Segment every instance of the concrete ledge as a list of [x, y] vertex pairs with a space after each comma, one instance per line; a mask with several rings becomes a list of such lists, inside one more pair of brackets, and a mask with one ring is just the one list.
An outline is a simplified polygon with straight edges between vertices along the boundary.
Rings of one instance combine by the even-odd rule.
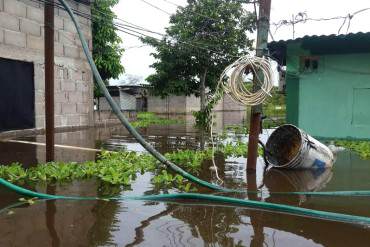
[[[78, 125], [58, 126], [54, 128], [56, 133], [64, 132], [68, 132], [87, 129], [97, 127], [103, 127], [116, 126], [121, 124], [120, 122], [113, 112], [109, 111], [95, 111], [95, 121], [94, 126], [84, 125]], [[0, 132], [0, 140], [6, 140], [24, 137], [29, 136], [41, 135], [45, 134], [45, 128], [35, 128], [31, 129], [15, 130]], [[130, 121], [136, 120], [136, 113], [123, 112], [128, 117]]]
[[[30, 129], [16, 130], [0, 132], [0, 140], [7, 140], [12, 139], [29, 136], [41, 135], [45, 134], [45, 129], [43, 128], [32, 128], [34, 129]], [[90, 126], [63, 126], [61, 127], [55, 127], [55, 131], [56, 133], [74, 131], [87, 129], [92, 127]]]

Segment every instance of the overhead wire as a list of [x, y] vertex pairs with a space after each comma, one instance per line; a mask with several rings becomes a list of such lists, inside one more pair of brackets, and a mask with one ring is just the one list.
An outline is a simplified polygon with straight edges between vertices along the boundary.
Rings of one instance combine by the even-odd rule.
[[[367, 226], [370, 226], [370, 218], [366, 217], [329, 212], [296, 207], [287, 205], [270, 203], [261, 201], [246, 200], [230, 197], [191, 193], [169, 194], [142, 196], [120, 197], [102, 198], [53, 195], [35, 192], [15, 185], [3, 179], [0, 179], [0, 184], [20, 194], [35, 198], [57, 200], [55, 199], [74, 200], [134, 200], [157, 201], [164, 201], [176, 199], [184, 199], [209, 201], [219, 203], [224, 203], [240, 207], [247, 207], [287, 214], [293, 214], [299, 216], [315, 218], [349, 223]], [[103, 82], [89, 51], [88, 45], [77, 20], [65, 0], [58, 0], [65, 8], [72, 19], [82, 44], [82, 47], [97, 83], [105, 96], [112, 109], [122, 123], [127, 129], [145, 149], [168, 168], [181, 175], [185, 178], [197, 184], [214, 190], [228, 192], [235, 192], [237, 191], [224, 188], [210, 183], [193, 176], [174, 164], [168, 160], [148, 143], [143, 138], [130, 124], [110, 95], [106, 87]]]
[[[138, 31], [139, 30], [151, 33], [156, 34], [169, 39], [169, 45], [175, 45], [177, 43], [194, 48], [200, 49], [206, 51], [207, 51], [211, 54], [216, 54], [224, 58], [238, 58], [239, 56], [225, 54], [219, 51], [202, 46], [198, 43], [174, 39], [164, 34], [141, 27], [135, 24], [130, 25], [114, 23], [114, 27], [115, 27], [117, 31], [122, 32], [129, 35], [140, 39], [145, 38], [150, 38], [160, 42], [163, 40]], [[74, 9], [70, 9], [77, 15], [83, 17], [92, 21], [94, 21], [94, 18], [100, 18], [95, 16], [82, 13]], [[51, 4], [58, 8], [62, 8], [59, 4], [55, 4], [49, 0], [30, 0], [32, 1], [41, 2]], [[118, 19], [121, 20], [123, 19]]]
[[167, 12], [169, 11], [164, 10], [161, 8], [153, 4], [148, 2], [145, 0], [139, 0], [146, 4], [162, 12], [163, 13], [168, 14], [166, 15], [171, 15], [171, 13]]

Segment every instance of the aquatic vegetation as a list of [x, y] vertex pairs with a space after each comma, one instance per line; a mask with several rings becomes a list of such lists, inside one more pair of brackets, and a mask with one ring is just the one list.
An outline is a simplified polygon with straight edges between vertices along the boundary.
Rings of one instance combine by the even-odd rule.
[[189, 182], [180, 175], [176, 174], [175, 175], [170, 173], [166, 170], [161, 170], [161, 172], [157, 174], [157, 175], [153, 177], [152, 181], [155, 186], [159, 188], [170, 188], [175, 187], [182, 191], [188, 192], [192, 191], [197, 191], [197, 189]]
[[24, 202], [30, 205], [31, 205], [35, 204], [38, 198], [31, 198], [27, 199], [23, 198], [19, 198], [20, 203], [21, 202]]
[[337, 146], [340, 146], [348, 149], [353, 151], [359, 155], [360, 155], [361, 158], [366, 159], [370, 159], [370, 141], [356, 141], [342, 140], [338, 140], [333, 143]]
[[233, 133], [237, 135], [244, 134], [248, 134], [249, 129], [247, 125], [248, 124], [245, 124], [241, 125], [226, 125], [224, 129], [224, 133], [232, 132]]
[[267, 118], [263, 120], [262, 124], [262, 128], [265, 129], [269, 129], [278, 127], [286, 123], [285, 118], [281, 118], [275, 119]]
[[182, 168], [183, 168], [188, 171], [193, 173], [197, 173], [199, 170], [203, 161], [207, 159], [211, 159], [212, 157], [212, 151], [211, 149], [207, 149], [205, 150], [183, 150], [165, 154], [166, 158], [175, 163], [176, 164], [181, 164]]
[[150, 125], [165, 125], [182, 123], [182, 121], [175, 119], [168, 119], [162, 118], [158, 116], [154, 113], [148, 112], [139, 112], [137, 115], [137, 120], [131, 123], [134, 127], [138, 128], [141, 127], [147, 127]]
[[230, 143], [224, 144], [226, 145], [221, 145], [217, 150], [218, 152], [222, 152], [226, 157], [232, 156], [239, 157], [246, 157], [247, 153], [247, 144], [243, 143], [240, 141], [239, 141], [235, 143], [237, 144]]
[[268, 97], [266, 101], [264, 103], [262, 107], [263, 107], [263, 114], [269, 117], [285, 117], [286, 115], [286, 111], [285, 94], [279, 92], [277, 88], [274, 88], [271, 93], [272, 97]]
[[[136, 178], [138, 174], [143, 174], [148, 171], [155, 175], [152, 180], [153, 184], [159, 188], [169, 188], [176, 187], [181, 190], [186, 191], [191, 191], [195, 190], [190, 182], [181, 176], [166, 171], [150, 154], [125, 151], [117, 152], [102, 151], [97, 161], [88, 161], [81, 163], [71, 162], [67, 163], [61, 162], [53, 162], [42, 164], [29, 168], [23, 168], [21, 164], [15, 163], [8, 166], [0, 166], [0, 177], [12, 182], [20, 184], [42, 182], [52, 183], [59, 182], [66, 182], [74, 180], [93, 178], [97, 179], [107, 184], [124, 186], [129, 187]], [[180, 150], [165, 154], [166, 158], [182, 167], [189, 172], [197, 174], [200, 170], [203, 161], [208, 160], [212, 158], [212, 148], [204, 150]], [[241, 142], [220, 144], [215, 151], [223, 153], [225, 157], [234, 156], [238, 157], [245, 156], [247, 151], [247, 145]]]

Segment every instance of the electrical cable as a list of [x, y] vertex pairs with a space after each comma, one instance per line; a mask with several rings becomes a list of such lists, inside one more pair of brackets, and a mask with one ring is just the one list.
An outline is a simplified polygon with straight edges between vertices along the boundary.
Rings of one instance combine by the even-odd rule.
[[[240, 58], [226, 68], [221, 75], [219, 81], [217, 88], [228, 94], [235, 102], [240, 104], [244, 106], [253, 106], [262, 104], [266, 99], [267, 97], [271, 97], [270, 93], [273, 87], [273, 79], [274, 73], [271, 66], [271, 62], [269, 58], [253, 56], [248, 54]], [[244, 75], [250, 73], [252, 73], [258, 84], [259, 89], [257, 91], [253, 91], [247, 88], [246, 84], [244, 81]]]
[[[271, 97], [270, 93], [273, 87], [272, 79], [274, 75], [271, 65], [271, 62], [269, 58], [253, 56], [248, 54], [240, 58], [227, 67], [223, 72], [220, 77], [212, 102], [217, 102], [225, 93], [229, 95], [233, 101], [240, 105], [247, 106], [253, 106], [262, 104], [266, 99], [267, 97]], [[244, 76], [252, 72], [259, 89], [256, 91], [252, 91], [248, 89], [244, 80]], [[214, 120], [213, 114], [211, 114], [210, 132], [212, 145], [212, 151], [214, 156], [213, 126]], [[217, 171], [217, 167], [213, 157], [212, 163], [216, 172], [217, 179], [220, 180]]]
[[[74, 200], [134, 200], [157, 201], [163, 201], [179, 199], [201, 200], [234, 205], [240, 207], [247, 207], [294, 215], [342, 222], [360, 225], [370, 226], [370, 217], [365, 217], [328, 212], [272, 203], [258, 201], [246, 200], [228, 197], [193, 193], [168, 194], [145, 196], [115, 197], [108, 198], [86, 197], [80, 197], [56, 195], [52, 195], [31, 191], [13, 184], [3, 179], [0, 179], [0, 184], [11, 190], [23, 195], [35, 198], [57, 200], [55, 199]], [[113, 110], [121, 122], [142, 146], [151, 154], [170, 169], [191, 181], [199, 185], [215, 190], [225, 192], [236, 192], [236, 191], [220, 187], [200, 179], [188, 173], [168, 160], [141, 137], [139, 133], [132, 127], [110, 95], [104, 84], [89, 52], [89, 48], [76, 19], [72, 11], [64, 0], [58, 0], [66, 9], [71, 18], [76, 28], [81, 41], [84, 52], [87, 58], [99, 87], [103, 92]], [[353, 191], [350, 195], [356, 195]], [[367, 190], [368, 196], [370, 192]], [[306, 193], [304, 192], [296, 192], [299, 193]], [[361, 193], [366, 193], [362, 191]]]
[[[118, 32], [122, 32], [131, 36], [141, 39], [145, 37], [153, 39], [160, 42], [162, 40], [158, 38], [148, 35], [138, 31], [133, 30], [131, 29], [136, 29], [142, 31], [159, 35], [163, 37], [169, 38], [169, 45], [173, 45], [177, 43], [185, 45], [194, 48], [200, 49], [208, 52], [211, 54], [216, 54], [222, 57], [227, 58], [237, 58], [240, 56], [228, 55], [223, 53], [200, 45], [199, 43], [188, 41], [184, 41], [173, 39], [164, 34], [141, 27], [135, 24], [128, 25], [124, 24], [119, 24], [115, 23], [114, 26]], [[78, 10], [71, 9], [73, 13], [77, 14], [77, 15], [85, 18], [94, 22], [94, 18], [104, 19], [104, 18], [86, 14], [78, 11]], [[48, 0], [30, 0], [32, 1], [43, 2], [41, 3], [49, 4], [61, 9], [61, 8], [65, 9], [59, 4], [54, 4]], [[119, 19], [123, 21], [125, 20]], [[124, 21], [128, 23], [130, 22]]]
[[[96, 66], [90, 53], [87, 43], [76, 19], [72, 11], [64, 0], [58, 0], [64, 7], [67, 11], [71, 18], [75, 26], [81, 41], [84, 52], [91, 67], [94, 76], [98, 85], [106, 98], [112, 109], [117, 116], [121, 122], [139, 143], [151, 154], [159, 161], [165, 165], [170, 169], [176, 173], [180, 174], [185, 178], [201, 186], [218, 191], [227, 192], [245, 192], [247, 191], [242, 191], [224, 188], [210, 183], [206, 181], [200, 179], [188, 173], [168, 160], [148, 143], [141, 136], [125, 117], [116, 103], [110, 95], [104, 83], [101, 78]], [[340, 191], [336, 192], [317, 192], [318, 195], [324, 195], [328, 196], [332, 195], [339, 196], [346, 195], [346, 196], [350, 195], [351, 191], [343, 192]], [[352, 195], [357, 196], [370, 196], [370, 191], [353, 191]], [[315, 192], [298, 192], [294, 193], [288, 192], [282, 192], [281, 194], [304, 194], [315, 195]]]

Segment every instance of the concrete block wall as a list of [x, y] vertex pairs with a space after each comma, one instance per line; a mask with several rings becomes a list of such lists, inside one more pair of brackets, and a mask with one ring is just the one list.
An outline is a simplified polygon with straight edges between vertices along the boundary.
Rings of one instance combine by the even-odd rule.
[[127, 93], [122, 90], [120, 90], [120, 106], [121, 110], [128, 111], [135, 111], [136, 109], [136, 97], [133, 95]]
[[[100, 97], [99, 100], [99, 111], [110, 111], [111, 109], [111, 108], [108, 102], [105, 97]], [[118, 96], [114, 96], [112, 97], [113, 99], [116, 103], [116, 104], [120, 105], [120, 97]]]
[[[148, 96], [148, 111], [158, 113], [165, 113], [182, 114], [189, 113], [200, 110], [200, 99], [194, 95], [188, 96], [170, 96], [163, 98], [155, 96]], [[214, 111], [245, 111], [246, 109], [245, 107], [238, 104], [233, 101], [230, 96], [226, 95], [218, 102], [219, 103], [215, 106]]]
[[[69, 17], [65, 11], [61, 9], [55, 8], [55, 126], [86, 126], [94, 124], [93, 113], [93, 85], [92, 74], [82, 50], [82, 48], [75, 29]], [[10, 59], [30, 62], [34, 63], [35, 104], [35, 128], [44, 128], [45, 124], [45, 116], [44, 112], [45, 108], [44, 63], [44, 4], [29, 0], [0, 0], [0, 57]], [[81, 17], [78, 19], [92, 50], [92, 33], [90, 20]], [[72, 8], [90, 15], [90, 7], [80, 3], [69, 0]]]
[[200, 107], [200, 99], [194, 95], [193, 95], [186, 97], [186, 112], [188, 112], [199, 111]]
[[148, 112], [163, 113], [167, 113], [168, 111], [168, 97], [164, 98], [159, 97], [155, 96], [149, 95], [147, 99], [148, 107]]
[[223, 111], [245, 111], [246, 109], [246, 107], [233, 101], [231, 97], [229, 95], [225, 94], [223, 98], [223, 107], [222, 105]]
[[174, 96], [176, 95], [168, 97], [168, 109], [169, 113], [186, 113], [187, 96]]

